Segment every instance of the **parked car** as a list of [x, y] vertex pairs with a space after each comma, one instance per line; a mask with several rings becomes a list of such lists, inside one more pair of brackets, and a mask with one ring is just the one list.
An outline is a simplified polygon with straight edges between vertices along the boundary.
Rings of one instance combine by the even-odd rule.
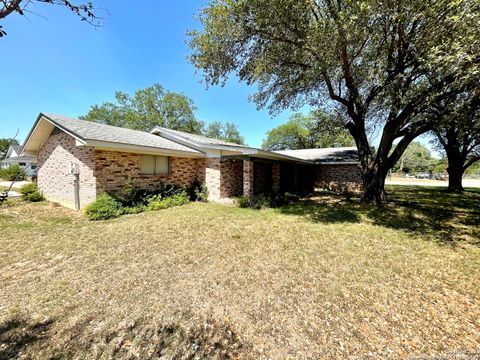
[[413, 174], [407, 173], [405, 174], [405, 178], [415, 178], [415, 176]]
[[435, 173], [437, 174], [433, 174], [432, 178], [436, 180], [445, 180], [445, 174], [443, 173]]
[[423, 173], [418, 173], [416, 174], [416, 178], [421, 179], [430, 179], [430, 174], [425, 172], [421, 172]]

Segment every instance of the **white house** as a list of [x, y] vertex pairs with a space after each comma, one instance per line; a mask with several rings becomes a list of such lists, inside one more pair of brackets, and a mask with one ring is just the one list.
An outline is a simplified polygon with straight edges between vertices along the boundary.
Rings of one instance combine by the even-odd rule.
[[37, 168], [37, 163], [35, 157], [25, 156], [20, 156], [21, 149], [21, 145], [10, 145], [8, 149], [6, 154], [5, 159], [0, 162], [0, 168], [7, 168], [12, 165], [17, 164], [24, 170], [27, 176], [32, 176], [32, 174], [36, 172]]

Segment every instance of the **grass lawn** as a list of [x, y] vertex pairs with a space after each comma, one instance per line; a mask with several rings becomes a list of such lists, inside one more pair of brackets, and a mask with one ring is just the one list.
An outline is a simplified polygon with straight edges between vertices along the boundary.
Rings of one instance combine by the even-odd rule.
[[18, 200], [0, 208], [0, 359], [20, 357], [37, 359], [138, 358], [186, 359], [221, 358], [317, 359], [322, 358], [406, 358], [410, 355], [441, 354], [479, 350], [480, 343], [480, 192], [468, 192], [463, 195], [451, 195], [434, 188], [390, 187], [391, 203], [381, 208], [361, 205], [356, 201], [324, 194], [281, 209], [255, 210], [199, 203], [100, 222], [89, 222], [81, 214], [45, 203], [27, 204]]

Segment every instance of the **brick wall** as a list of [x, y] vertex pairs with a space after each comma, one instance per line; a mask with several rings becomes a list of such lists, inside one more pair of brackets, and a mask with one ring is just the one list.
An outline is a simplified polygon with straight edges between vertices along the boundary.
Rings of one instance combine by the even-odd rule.
[[221, 157], [213, 157], [211, 158], [205, 158], [205, 183], [208, 190], [208, 200], [213, 201], [218, 201], [221, 196]]
[[95, 155], [97, 183], [97, 194], [107, 191], [116, 192], [121, 191], [123, 187], [128, 179], [134, 179], [134, 187], [145, 189], [153, 189], [161, 183], [173, 184], [185, 187], [190, 186], [195, 179], [202, 181], [204, 176], [204, 164], [203, 159], [182, 158], [176, 157], [170, 157], [169, 168], [169, 175], [146, 175], [140, 173], [140, 168], [141, 154], [119, 152], [99, 150], [95, 150]]
[[259, 160], [253, 162], [254, 182], [253, 190], [254, 194], [267, 194], [272, 192], [272, 163], [267, 161]]
[[235, 159], [221, 159], [220, 190], [220, 195], [222, 198], [229, 197], [233, 197], [238, 196], [243, 194], [243, 160]]
[[317, 167], [315, 177], [315, 188], [323, 188], [338, 192], [344, 192], [348, 191], [353, 192], [361, 191], [362, 187], [362, 181], [361, 172], [359, 166], [354, 164], [348, 165], [326, 165], [322, 164]]
[[75, 198], [74, 175], [68, 175], [70, 162], [76, 163], [79, 167], [79, 192], [80, 206], [82, 207], [95, 200], [96, 195], [95, 168], [95, 163], [94, 150], [92, 147], [76, 146], [74, 138], [59, 129], [55, 128], [50, 136], [37, 154], [38, 165], [38, 185], [44, 197], [48, 200], [57, 202], [67, 207], [75, 208]]

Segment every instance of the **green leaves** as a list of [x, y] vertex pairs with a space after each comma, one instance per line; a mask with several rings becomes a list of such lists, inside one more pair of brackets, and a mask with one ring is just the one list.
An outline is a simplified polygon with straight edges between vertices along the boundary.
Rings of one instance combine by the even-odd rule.
[[273, 129], [267, 133], [267, 137], [262, 144], [262, 148], [275, 151], [275, 150], [317, 148], [351, 146], [355, 145], [353, 138], [343, 126], [341, 120], [332, 114], [329, 114], [322, 111], [315, 111], [306, 116], [300, 113], [295, 114], [291, 116], [288, 122]]
[[223, 123], [216, 121], [207, 124], [202, 134], [209, 137], [226, 141], [239, 144], [244, 144], [244, 140], [235, 124], [230, 122]]
[[216, 121], [206, 125], [195, 117], [196, 107], [193, 100], [181, 93], [177, 93], [166, 90], [158, 82], [149, 87], [136, 91], [133, 96], [120, 91], [115, 92], [115, 102], [105, 102], [100, 105], [93, 105], [88, 113], [82, 119], [114, 126], [129, 128], [149, 132], [156, 126], [202, 135], [236, 143], [243, 144], [243, 139], [236, 125], [230, 122], [223, 123]]
[[102, 123], [110, 125], [145, 131], [151, 131], [155, 126], [159, 126], [199, 134], [201, 133], [203, 124], [195, 118], [194, 113], [196, 109], [192, 100], [184, 95], [165, 90], [160, 84], [156, 83], [154, 85], [137, 91], [131, 96], [120, 91], [115, 94], [116, 102], [106, 102], [100, 105], [94, 105], [83, 119]]

